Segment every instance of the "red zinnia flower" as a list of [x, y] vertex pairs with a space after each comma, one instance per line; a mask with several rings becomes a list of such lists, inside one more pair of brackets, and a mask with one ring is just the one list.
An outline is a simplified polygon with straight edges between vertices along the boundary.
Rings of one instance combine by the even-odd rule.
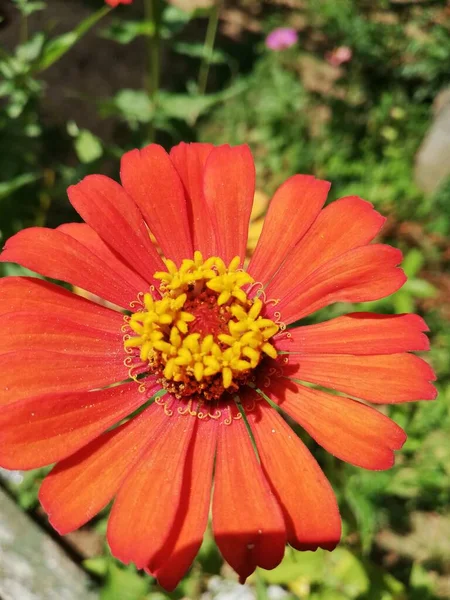
[[[52, 283], [24, 276], [0, 279], [2, 318], [0, 464], [5, 468], [30, 469], [57, 462], [40, 489], [40, 500], [52, 524], [62, 535], [83, 525], [115, 497], [108, 528], [108, 540], [114, 555], [153, 574], [164, 588], [173, 589], [196, 556], [208, 519], [212, 491], [212, 528], [221, 553], [244, 581], [258, 565], [269, 570], [281, 562], [286, 542], [298, 549], [334, 548], [340, 539], [340, 518], [333, 491], [313, 457], [270, 401], [300, 424], [320, 444], [338, 458], [368, 469], [389, 469], [406, 434], [386, 416], [354, 398], [378, 404], [435, 398], [433, 369], [409, 351], [427, 350], [426, 325], [419, 316], [354, 313], [319, 324], [285, 329], [303, 317], [334, 302], [373, 301], [395, 292], [405, 282], [398, 249], [371, 243], [385, 221], [368, 202], [353, 196], [342, 198], [322, 210], [330, 184], [302, 174], [289, 178], [274, 195], [257, 248], [246, 271], [242, 268], [255, 183], [254, 165], [249, 148], [180, 143], [169, 155], [157, 144], [125, 154], [121, 167], [122, 186], [105, 176], [90, 176], [68, 190], [71, 202], [86, 223], [69, 223], [56, 229], [30, 228], [9, 239], [0, 260], [16, 262], [43, 275], [78, 286], [126, 310], [127, 314], [81, 298]], [[341, 391], [349, 397], [311, 388], [302, 381]], [[150, 241], [150, 230], [166, 260]]]
[[120, 4], [127, 4], [127, 5], [132, 3], [132, 0], [105, 0], [106, 3], [112, 7], [115, 7], [119, 5]]

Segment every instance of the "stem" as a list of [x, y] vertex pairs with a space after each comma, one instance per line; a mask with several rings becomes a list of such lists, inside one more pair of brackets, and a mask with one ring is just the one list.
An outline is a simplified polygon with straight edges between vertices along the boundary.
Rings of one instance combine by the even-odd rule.
[[26, 14], [22, 13], [20, 23], [20, 33], [19, 31], [20, 43], [22, 44], [26, 43], [28, 40], [29, 33], [28, 28], [28, 17]]
[[199, 94], [204, 95], [206, 91], [210, 65], [215, 42], [219, 20], [221, 5], [221, 0], [217, 0], [216, 4], [211, 9], [206, 33], [203, 52], [203, 57], [199, 72], [198, 83]]
[[[146, 80], [148, 96], [155, 107], [160, 81], [160, 42], [159, 19], [159, 0], [144, 0], [145, 20], [153, 25], [153, 32], [147, 37], [148, 67], [148, 71]], [[154, 137], [154, 124], [150, 121], [148, 134], [151, 141]]]
[[7, 61], [10, 60], [11, 56], [8, 54], [4, 48], [0, 46], [0, 57]]
[[[43, 72], [59, 60], [63, 56], [99, 21], [113, 9], [109, 6], [105, 6], [100, 9], [79, 23], [77, 27], [72, 32], [68, 32], [48, 41], [46, 45], [47, 55], [44, 59], [40, 61], [34, 72], [39, 73]], [[67, 42], [67, 36], [71, 36], [69, 44]]]
[[258, 567], [255, 572], [255, 580], [256, 596], [257, 600], [268, 600], [268, 596], [266, 586], [264, 581], [261, 576]]

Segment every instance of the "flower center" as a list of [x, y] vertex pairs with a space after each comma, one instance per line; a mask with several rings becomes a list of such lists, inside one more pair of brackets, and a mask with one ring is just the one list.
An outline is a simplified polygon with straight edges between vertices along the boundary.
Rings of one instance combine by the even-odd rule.
[[255, 282], [249, 274], [239, 269], [240, 259], [236, 256], [227, 267], [221, 258], [213, 257], [204, 260], [202, 254], [196, 250], [193, 260], [185, 259], [179, 268], [170, 260], [164, 260], [168, 271], [155, 273], [155, 278], [161, 281], [160, 289], [161, 299], [157, 301], [148, 293], [143, 296], [143, 309], [135, 313], [127, 320], [131, 333], [124, 342], [125, 350], [138, 349], [141, 361], [148, 363], [149, 373], [157, 375], [162, 386], [177, 397], [199, 396], [206, 400], [217, 400], [225, 392], [234, 392], [250, 378], [251, 373], [266, 355], [276, 359], [277, 353], [270, 340], [277, 332], [279, 328], [277, 324], [261, 315], [263, 303], [259, 298], [249, 299], [243, 288]]

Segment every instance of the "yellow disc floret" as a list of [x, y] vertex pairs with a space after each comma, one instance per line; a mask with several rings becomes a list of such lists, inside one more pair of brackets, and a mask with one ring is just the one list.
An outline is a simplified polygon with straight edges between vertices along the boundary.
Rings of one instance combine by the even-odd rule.
[[142, 310], [133, 314], [127, 322], [132, 334], [125, 340], [125, 348], [138, 350], [141, 361], [148, 362], [150, 371], [158, 375], [164, 387], [179, 397], [199, 395], [208, 400], [218, 399], [226, 391], [234, 391], [249, 378], [251, 371], [258, 366], [265, 355], [276, 359], [277, 353], [270, 340], [278, 331], [278, 326], [271, 320], [262, 316], [263, 302], [259, 299], [249, 299], [244, 288], [255, 281], [249, 274], [239, 269], [240, 259], [236, 256], [227, 267], [219, 257], [212, 257], [204, 260], [202, 254], [196, 251], [193, 259], [184, 259], [179, 269], [171, 260], [164, 260], [168, 271], [155, 273], [155, 278], [161, 281], [160, 289], [161, 299], [156, 300], [149, 294], [144, 294]]

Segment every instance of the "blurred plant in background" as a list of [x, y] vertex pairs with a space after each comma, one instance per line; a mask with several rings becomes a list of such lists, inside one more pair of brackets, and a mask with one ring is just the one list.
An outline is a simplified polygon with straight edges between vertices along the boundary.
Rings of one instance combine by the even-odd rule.
[[[290, 552], [277, 570], [261, 571], [237, 592], [210, 536], [206, 537], [196, 564], [175, 593], [165, 593], [131, 567], [125, 567], [111, 558], [104, 542], [106, 512], [78, 534], [68, 537], [85, 568], [102, 583], [101, 600], [159, 600], [163, 598], [302, 598], [314, 600], [430, 600], [450, 597], [450, 277], [449, 273], [450, 177], [426, 195], [416, 184], [415, 162], [419, 146], [432, 122], [434, 98], [449, 84], [450, 44], [450, 12], [444, 2], [328, 0], [281, 0], [277, 3], [255, 0], [224, 4], [207, 0], [147, 0], [112, 9], [100, 0], [73, 0], [69, 15], [64, 1], [10, 0], [0, 11], [0, 241], [27, 225], [55, 226], [74, 217], [64, 190], [90, 172], [118, 174], [118, 158], [127, 150], [155, 140], [168, 147], [182, 140], [251, 145], [258, 169], [258, 208], [250, 235], [256, 240], [269, 195], [289, 176], [300, 171], [333, 181], [333, 196], [360, 195], [390, 217], [382, 233], [384, 240], [403, 249], [409, 282], [399, 292], [384, 300], [359, 306], [348, 305], [322, 311], [321, 319], [360, 309], [386, 313], [418, 312], [424, 315], [431, 330], [432, 360], [439, 377], [439, 401], [391, 408], [387, 412], [408, 432], [409, 438], [393, 469], [377, 474], [361, 471], [327, 456], [302, 434], [315, 453], [338, 494], [345, 527], [342, 545], [332, 554]], [[44, 472], [37, 470], [6, 483], [22, 507], [42, 517], [35, 497]], [[274, 52], [270, 36], [281, 30], [290, 32], [281, 52]], [[14, 265], [1, 265], [0, 276], [24, 272]]]

